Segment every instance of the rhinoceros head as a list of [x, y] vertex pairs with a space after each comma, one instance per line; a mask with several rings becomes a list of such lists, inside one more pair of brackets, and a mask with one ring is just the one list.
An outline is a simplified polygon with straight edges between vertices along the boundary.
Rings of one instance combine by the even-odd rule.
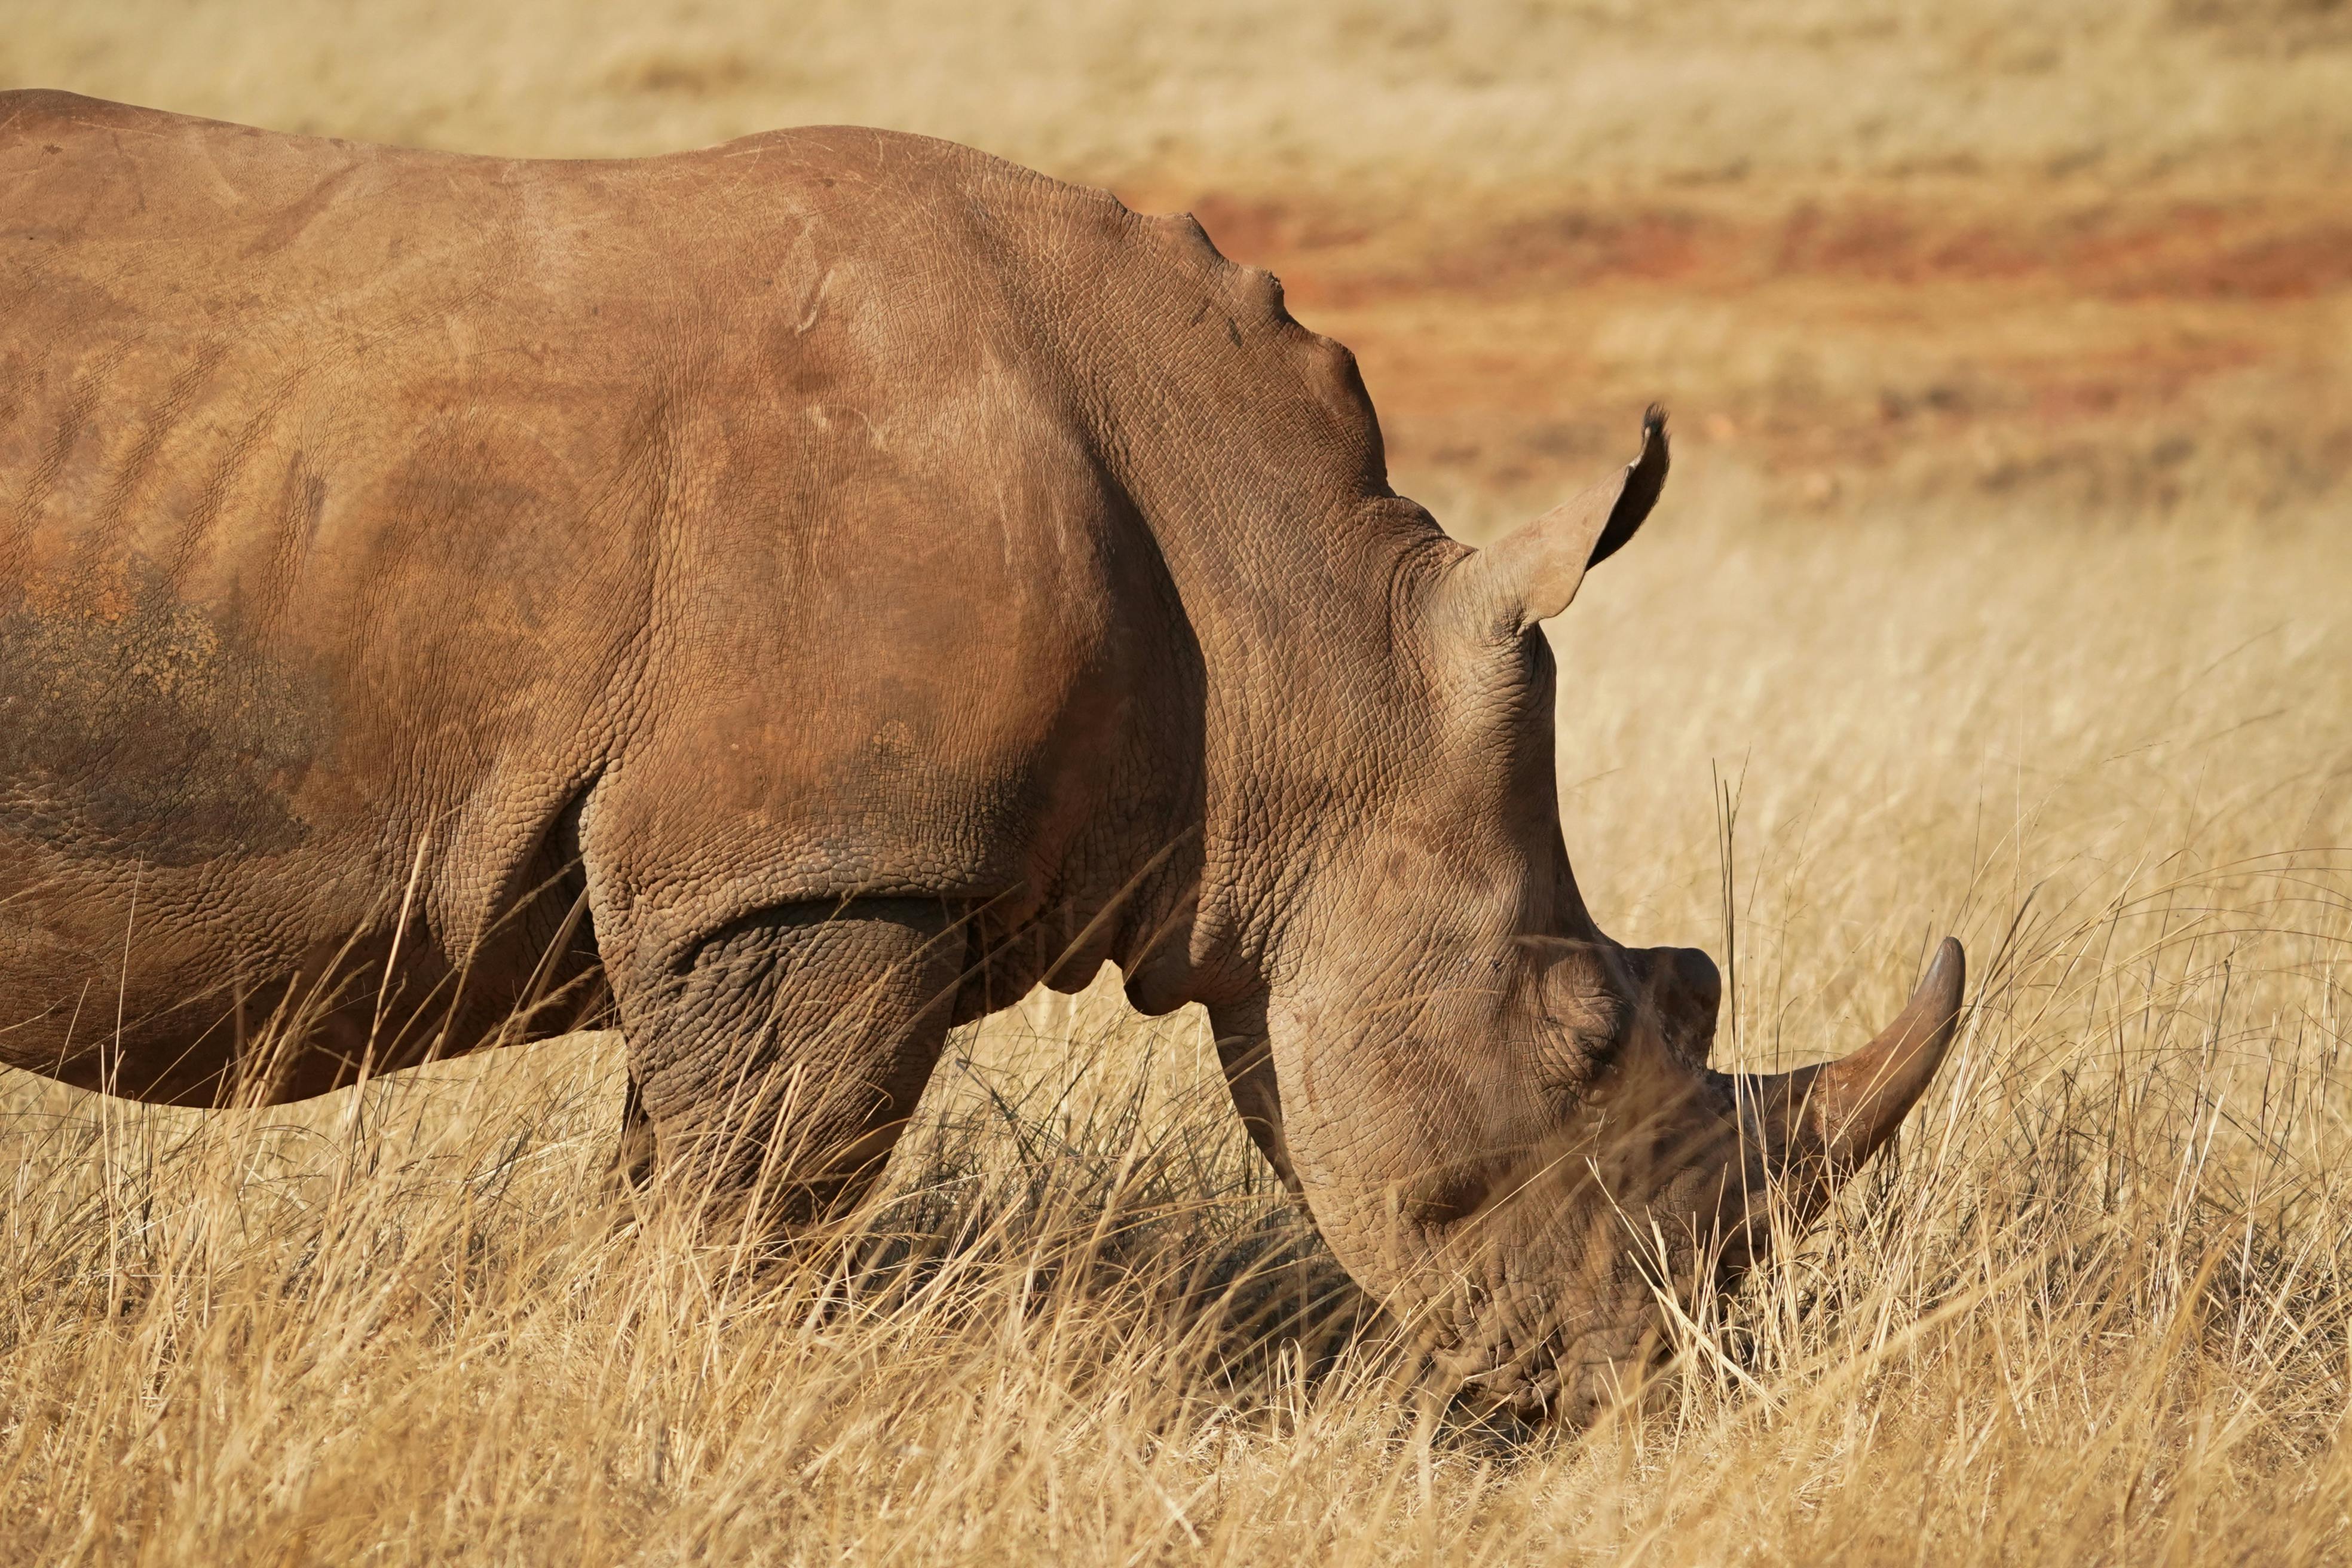
[[1587, 568], [1629, 539], [1658, 496], [1669, 461], [1662, 416], [1652, 410], [1638, 458], [1622, 473], [1485, 551], [1453, 552], [1413, 595], [1400, 662], [1412, 667], [1409, 734], [1374, 751], [1398, 775], [1344, 832], [1326, 835], [1265, 1006], [1288, 1173], [1342, 1264], [1423, 1333], [1443, 1380], [1483, 1403], [1580, 1422], [1640, 1373], [1659, 1346], [1665, 1293], [1734, 1279], [1759, 1258], [1775, 1225], [1802, 1224], [1887, 1139], [1930, 1080], [1951, 1038], [1961, 999], [1963, 955], [1948, 939], [1907, 1007], [1872, 1045], [1842, 1060], [1777, 1076], [1726, 1074], [1706, 1067], [1721, 991], [1715, 964], [1693, 949], [1628, 949], [1601, 933], [1576, 891], [1559, 824], [1553, 756], [1554, 664], [1537, 623], [1568, 606]]

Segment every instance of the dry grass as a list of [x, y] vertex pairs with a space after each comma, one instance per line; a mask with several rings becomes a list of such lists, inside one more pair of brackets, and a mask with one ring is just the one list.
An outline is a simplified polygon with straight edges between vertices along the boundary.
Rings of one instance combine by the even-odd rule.
[[1585, 1439], [1431, 1426], [1398, 1384], [1395, 1354], [1281, 1202], [1231, 1120], [1194, 1020], [1135, 1021], [1106, 989], [1058, 1017], [1041, 1002], [956, 1039], [889, 1205], [776, 1273], [620, 1213], [600, 1179], [615, 1110], [612, 1041], [593, 1038], [392, 1080], [292, 1112], [199, 1115], [110, 1105], [17, 1078], [6, 1089], [0, 1532], [25, 1558], [63, 1562], [1045, 1561], [1788, 1561], [2340, 1559], [2352, 1480], [2338, 1431], [2352, 1392], [2352, 1163], [2345, 1050], [2352, 1007], [2352, 760], [2340, 722], [2352, 697], [2346, 564], [2304, 535], [1985, 530], [1925, 541], [1906, 528], [1733, 536], [1699, 498], [1595, 582], [1564, 637], [1567, 819], [1595, 902], [1624, 938], [1724, 941], [1711, 759], [1736, 779], [1737, 1055], [1763, 1063], [1849, 1047], [1894, 1005], [1929, 935], [1957, 926], [1979, 954], [1978, 1003], [1958, 1057], [1900, 1146], [1813, 1244], [1689, 1343], [1682, 1375]]
[[[1108, 990], [959, 1035], [884, 1205], [775, 1270], [626, 1210], [602, 1182], [616, 1108], [614, 1041], [590, 1037], [410, 1076], [289, 1111], [201, 1116], [102, 1102], [16, 1076], [0, 1084], [0, 1557], [48, 1562], [1440, 1562], [2339, 1561], [2352, 1555], [2352, 553], [2344, 544], [2352, 285], [2317, 201], [2352, 156], [2352, 16], [2326, 0], [2110, 8], [1697, 5], [1239, 9], [471, 5], [0, 5], [0, 75], [286, 126], [517, 152], [642, 152], [800, 120], [850, 118], [950, 133], [1063, 173], [1201, 201], [1228, 247], [1277, 261], [1307, 318], [1357, 344], [1392, 430], [1401, 484], [1476, 537], [1624, 437], [1640, 395], [1673, 394], [1686, 437], [1666, 508], [1559, 627], [1563, 811], [1590, 900], [1616, 936], [1738, 948], [1726, 1058], [1780, 1066], [1858, 1043], [1947, 928], [1969, 940], [1977, 1000], [1957, 1057], [1900, 1144], [1804, 1249], [1685, 1334], [1680, 1372], [1586, 1437], [1465, 1430], [1419, 1409], [1383, 1330], [1286, 1207], [1224, 1106], [1197, 1019], [1134, 1020]], [[1717, 775], [1738, 801], [1727, 879]]]
[[2114, 180], [2195, 168], [2215, 188], [2294, 173], [2339, 178], [2352, 163], [2352, 17], [2336, 0], [2135, 0], [2089, 8], [1991, 0], [1960, 9], [1903, 0], [1803, 0], [1766, 7], [1728, 0], [1328, 1], [1301, 6], [1067, 0], [979, 5], [820, 0], [768, 7], [736, 0], [259, 0], [250, 6], [126, 0], [71, 6], [9, 0], [22, 22], [0, 26], [0, 77], [294, 129], [529, 155], [640, 154], [793, 123], [884, 123], [964, 141], [1063, 175], [1100, 181], [1172, 180], [1296, 197], [1307, 185], [1397, 193], [1413, 201], [1524, 186], [1979, 173]]

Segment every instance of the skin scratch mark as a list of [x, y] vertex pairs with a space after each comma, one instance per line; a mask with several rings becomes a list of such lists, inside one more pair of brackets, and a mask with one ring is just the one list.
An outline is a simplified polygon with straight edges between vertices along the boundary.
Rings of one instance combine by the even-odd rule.
[[26, 570], [30, 543], [50, 495], [64, 474], [67, 463], [97, 410], [101, 391], [136, 345], [135, 335], [108, 346], [75, 384], [55, 430], [18, 500], [13, 529], [0, 539], [0, 577], [21, 576]]
[[268, 436], [289, 407], [308, 374], [308, 366], [299, 366], [284, 376], [236, 434], [226, 451], [212, 469], [196, 503], [184, 521], [165, 575], [168, 591], [176, 597], [184, 588], [248, 462], [263, 449]]
[[214, 154], [211, 138], [199, 134], [192, 134], [186, 141], [197, 155], [215, 194], [222, 198], [221, 205], [229, 208], [236, 208], [245, 205], [245, 196], [226, 176]]
[[169, 133], [131, 126], [79, 119], [69, 119], [65, 123], [88, 129], [106, 132], [114, 134], [131, 134], [158, 141], [170, 140]]

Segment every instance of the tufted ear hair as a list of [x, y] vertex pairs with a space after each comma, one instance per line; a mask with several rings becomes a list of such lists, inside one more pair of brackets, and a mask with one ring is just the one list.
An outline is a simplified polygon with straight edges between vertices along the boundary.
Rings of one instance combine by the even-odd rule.
[[1640, 453], [1629, 466], [1458, 563], [1459, 581], [1448, 592], [1504, 624], [1523, 626], [1558, 615], [1572, 602], [1589, 568], [1614, 553], [1634, 534], [1656, 503], [1671, 464], [1664, 408], [1653, 404], [1645, 413]]

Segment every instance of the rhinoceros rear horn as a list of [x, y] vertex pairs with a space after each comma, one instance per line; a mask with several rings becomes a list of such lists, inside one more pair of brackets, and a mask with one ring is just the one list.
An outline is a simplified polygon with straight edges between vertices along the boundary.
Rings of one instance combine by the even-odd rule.
[[1948, 936], [1904, 1010], [1868, 1046], [1841, 1059], [1778, 1075], [1759, 1075], [1749, 1080], [1771, 1152], [1790, 1169], [1806, 1169], [1833, 1183], [1854, 1172], [1891, 1137], [1932, 1080], [1955, 1036], [1963, 998], [1965, 959], [1960, 943]]
[[1644, 416], [1640, 452], [1632, 463], [1463, 563], [1467, 576], [1461, 588], [1482, 609], [1517, 627], [1557, 616], [1573, 601], [1587, 570], [1623, 546], [1649, 514], [1661, 493], [1670, 463], [1664, 409], [1653, 404]]

